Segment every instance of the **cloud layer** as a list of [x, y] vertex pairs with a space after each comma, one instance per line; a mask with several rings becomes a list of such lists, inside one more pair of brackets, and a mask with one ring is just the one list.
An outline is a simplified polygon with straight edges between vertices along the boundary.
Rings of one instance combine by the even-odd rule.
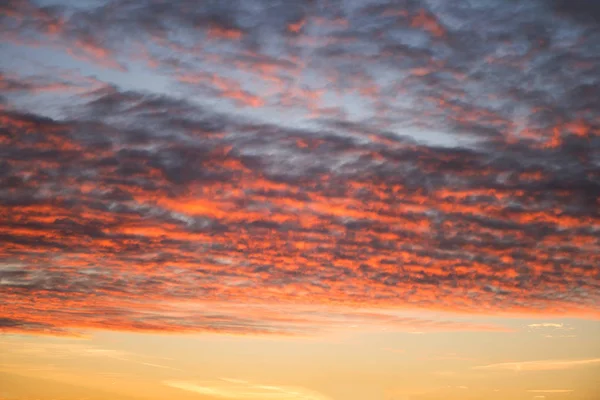
[[0, 144], [0, 284], [7, 309], [0, 323], [3, 330], [60, 333], [75, 328], [154, 330], [198, 330], [253, 333], [291, 331], [270, 317], [170, 310], [172, 302], [322, 305], [433, 309], [488, 314], [497, 312], [600, 315], [600, 117], [598, 111], [600, 26], [594, 9], [583, 12], [582, 2], [532, 1], [518, 7], [499, 0], [481, 3], [436, 1], [306, 2], [259, 1], [183, 2], [176, 6], [150, 0], [105, 2], [92, 9], [67, 5], [43, 6], [31, 1], [14, 0], [2, 5], [1, 27], [7, 50], [57, 53], [67, 61], [61, 65], [20, 67], [17, 59], [3, 59]]

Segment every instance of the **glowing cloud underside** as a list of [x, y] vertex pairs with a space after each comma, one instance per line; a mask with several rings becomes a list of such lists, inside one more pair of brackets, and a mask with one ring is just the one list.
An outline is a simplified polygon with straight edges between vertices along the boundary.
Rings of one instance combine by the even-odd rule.
[[[327, 324], [303, 312], [287, 315], [276, 308], [299, 303], [320, 307], [361, 307], [383, 310], [414, 308], [491, 315], [496, 313], [600, 316], [600, 146], [598, 24], [569, 2], [533, 0], [517, 8], [503, 0], [491, 0], [465, 9], [450, 2], [364, 2], [328, 1], [328, 8], [311, 1], [275, 2], [248, 0], [215, 2], [109, 1], [91, 5], [44, 6], [34, 0], [14, 0], [0, 5], [4, 56], [0, 63], [0, 282], [3, 304], [0, 328], [6, 332], [69, 334], [88, 329], [176, 332], [221, 332], [241, 334], [308, 334]], [[257, 308], [249, 315], [220, 306], [244, 303]], [[170, 304], [199, 303], [216, 305], [198, 312]], [[431, 323], [419, 321], [412, 325], [418, 332]], [[447, 321], [450, 330], [463, 329], [454, 321]]]

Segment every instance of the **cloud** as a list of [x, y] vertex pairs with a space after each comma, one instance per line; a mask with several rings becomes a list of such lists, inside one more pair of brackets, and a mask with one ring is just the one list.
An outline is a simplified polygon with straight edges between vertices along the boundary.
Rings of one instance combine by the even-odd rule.
[[574, 338], [578, 336], [576, 335], [551, 335], [547, 334], [543, 336], [546, 338]]
[[535, 323], [533, 324], [529, 324], [528, 327], [533, 328], [553, 328], [560, 329], [564, 328], [564, 324], [562, 323]]
[[[76, 334], [87, 329], [111, 329], [131, 331], [136, 330], [155, 332], [197, 332], [239, 335], [271, 335], [300, 337], [329, 335], [344, 332], [386, 331], [393, 332], [419, 333], [467, 331], [506, 332], [511, 330], [500, 325], [486, 324], [469, 321], [453, 315], [431, 318], [407, 316], [383, 310], [371, 310], [363, 311], [347, 307], [330, 307], [305, 305], [231, 304], [210, 303], [197, 301], [180, 303], [152, 301], [145, 304], [142, 310], [134, 311], [128, 303], [115, 304], [112, 308], [104, 305], [100, 308], [86, 305], [85, 310], [75, 312], [49, 309], [33, 318], [35, 322], [12, 319], [1, 328], [6, 333], [16, 332], [62, 334]], [[104, 313], [104, 317], [95, 317], [100, 312]]]
[[[416, 333], [438, 330], [500, 330], [504, 328], [451, 317], [410, 319], [394, 312], [414, 308], [457, 313], [598, 317], [600, 198], [598, 95], [600, 65], [594, 51], [599, 27], [581, 12], [581, 4], [535, 0], [517, 9], [504, 1], [495, 0], [473, 7], [418, 1], [363, 4], [334, 1], [325, 9], [308, 2], [239, 1], [169, 4], [153, 1], [99, 3], [93, 7], [64, 4], [49, 7], [35, 1], [17, 0], [3, 5], [2, 26], [11, 51], [28, 57], [3, 57], [0, 145], [0, 279], [8, 307], [2, 331], [62, 334], [90, 329], [304, 335], [378, 321], [382, 327]], [[265, 311], [264, 305], [275, 304], [283, 310], [296, 303], [311, 304], [310, 312]], [[169, 309], [172, 303], [215, 304], [215, 310]], [[254, 306], [252, 318], [235, 309], [225, 309], [222, 303]], [[53, 67], [20, 59], [53, 59], [60, 60]], [[360, 307], [380, 310], [369, 315], [345, 310]]]
[[500, 363], [474, 367], [474, 369], [482, 370], [503, 371], [505, 370], [518, 372], [525, 371], [539, 371], [560, 370], [564, 370], [596, 365], [600, 363], [600, 358], [591, 358], [593, 359], [571, 360], [546, 360], [536, 361], [514, 362]]
[[533, 331], [539, 332], [540, 331], [548, 332], [550, 330], [555, 332], [553, 334], [545, 333], [542, 337], [549, 338], [572, 338], [577, 337], [577, 335], [571, 334], [555, 334], [559, 331], [572, 331], [576, 329], [568, 324], [560, 323], [534, 323], [527, 326]]
[[[312, 132], [244, 122], [171, 98], [107, 88], [85, 96], [79, 114], [89, 119], [77, 121], [58, 121], [29, 114], [6, 112], [5, 184], [5, 259], [19, 261], [3, 269], [2, 285], [10, 291], [15, 309], [27, 320], [35, 312], [22, 296], [29, 292], [46, 299], [66, 295], [76, 303], [102, 292], [111, 300], [101, 306], [112, 311], [99, 318], [92, 307], [66, 319], [67, 312], [50, 309], [36, 317], [40, 322], [54, 314], [66, 324], [81, 320], [81, 327], [128, 327], [132, 329], [198, 329], [257, 332], [270, 330], [236, 317], [218, 325], [210, 319], [193, 319], [194, 323], [178, 323], [179, 316], [145, 317], [127, 300], [150, 291], [154, 295], [146, 301], [146, 313], [160, 314], [164, 308], [153, 303], [183, 299], [228, 297], [242, 302], [294, 301], [303, 293], [322, 303], [442, 307], [426, 293], [451, 299], [451, 310], [503, 310], [492, 304], [503, 298], [505, 311], [566, 312], [570, 310], [593, 310], [593, 292], [582, 285], [575, 271], [591, 277], [594, 241], [583, 216], [557, 216], [555, 211], [520, 212], [504, 205], [503, 195], [526, 190], [526, 182], [516, 181], [516, 188], [497, 189], [496, 176], [505, 173], [505, 165], [491, 166], [484, 154], [477, 151], [427, 148], [406, 140], [344, 131]], [[468, 168], [487, 168], [491, 171], [487, 189], [449, 186], [450, 179], [464, 180]], [[568, 255], [574, 260], [572, 271], [556, 269], [547, 255], [558, 258]], [[305, 176], [331, 176], [316, 190], [306, 186]], [[449, 289], [458, 282], [479, 299], [458, 296]], [[566, 235], [581, 239], [581, 247], [564, 246], [556, 240]], [[525, 242], [537, 240], [540, 252], [524, 253]], [[19, 132], [28, 132], [30, 143], [13, 140]], [[48, 259], [49, 249], [61, 249], [61, 259]], [[500, 222], [500, 215], [508, 213], [515, 217], [511, 223]], [[364, 180], [365, 173], [380, 182], [375, 186]], [[104, 270], [93, 267], [102, 253]], [[58, 181], [55, 174], [59, 165], [65, 180]], [[403, 203], [396, 205], [392, 194], [403, 196]], [[46, 268], [33, 270], [26, 265], [46, 264]], [[449, 177], [434, 177], [440, 169], [447, 171]], [[545, 283], [535, 290], [534, 279]], [[423, 169], [408, 168], [411, 162]]]
[[555, 8], [556, 12], [560, 15], [568, 16], [584, 23], [588, 23], [598, 25], [600, 24], [600, 8], [597, 3], [584, 0], [574, 0], [570, 1], [564, 0], [553, 0], [552, 3]]
[[[118, 350], [101, 348], [83, 343], [43, 343], [29, 342], [25, 341], [26, 346], [17, 346], [14, 339], [9, 338], [1, 344], [5, 344], [9, 353], [21, 355], [32, 355], [38, 358], [49, 359], [60, 359], [71, 358], [75, 359], [88, 358], [106, 358], [140, 365], [153, 368], [165, 369], [183, 372], [182, 370], [165, 364], [162, 358], [140, 355], [135, 353]], [[23, 339], [20, 339], [19, 344], [23, 344]]]
[[534, 393], [570, 393], [574, 391], [573, 389], [534, 389], [532, 390], [527, 390], [527, 392]]
[[241, 380], [224, 378], [218, 381], [199, 382], [183, 381], [164, 381], [165, 385], [179, 389], [217, 398], [248, 400], [255, 399], [307, 400], [328, 400], [329, 398], [319, 393], [300, 387], [293, 387], [257, 384]]

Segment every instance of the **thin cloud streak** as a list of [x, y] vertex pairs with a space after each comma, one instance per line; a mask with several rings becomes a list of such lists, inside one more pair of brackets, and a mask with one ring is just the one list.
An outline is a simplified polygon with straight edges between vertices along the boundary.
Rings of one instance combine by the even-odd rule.
[[162, 382], [168, 386], [206, 396], [229, 399], [250, 400], [274, 399], [275, 400], [331, 400], [330, 398], [313, 391], [299, 387], [293, 387], [257, 384], [241, 380], [223, 378], [219, 381], [198, 382], [173, 380]]
[[553, 328], [562, 329], [564, 326], [564, 324], [560, 323], [535, 323], [533, 324], [529, 324], [528, 327], [535, 328]]
[[473, 369], [479, 370], [502, 371], [510, 371], [519, 372], [538, 371], [565, 370], [593, 366], [600, 364], [600, 358], [591, 358], [593, 359], [571, 360], [548, 360], [532, 361], [516, 362], [500, 363], [473, 367]]
[[570, 393], [575, 391], [572, 389], [537, 389], [535, 390], [527, 390], [527, 392], [534, 393]]
[[101, 348], [83, 343], [40, 343], [24, 341], [18, 341], [13, 339], [0, 342], [1, 345], [6, 345], [8, 353], [20, 355], [32, 356], [37, 358], [60, 359], [100, 358], [104, 358], [117, 360], [155, 368], [171, 370], [181, 372], [185, 372], [184, 370], [167, 365], [144, 361], [149, 358], [152, 360], [159, 358], [146, 356], [126, 351]]

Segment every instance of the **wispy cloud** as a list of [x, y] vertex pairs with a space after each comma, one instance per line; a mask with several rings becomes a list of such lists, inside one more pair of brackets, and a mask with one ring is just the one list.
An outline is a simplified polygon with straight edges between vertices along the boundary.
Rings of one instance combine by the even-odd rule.
[[533, 324], [529, 324], [528, 327], [533, 328], [555, 328], [560, 329], [564, 328], [564, 324], [562, 323], [535, 323]]
[[570, 393], [574, 391], [573, 389], [534, 389], [532, 390], [527, 390], [527, 392], [534, 393]]
[[[510, 332], [511, 329], [503, 325], [484, 322], [477, 318], [466, 318], [462, 315], [451, 313], [438, 313], [427, 316], [418, 316], [414, 313], [382, 309], [362, 309], [343, 306], [332, 306], [301, 304], [250, 304], [210, 302], [177, 302], [147, 303], [143, 311], [130, 310], [125, 307], [112, 309], [111, 312], [126, 317], [112, 327], [116, 329], [138, 329], [157, 332], [201, 332], [237, 335], [245, 335], [249, 334], [303, 337], [342, 333], [379, 332], [383, 331], [413, 334], [422, 334], [434, 332], [476, 331], [485, 332]], [[60, 326], [59, 321], [77, 317], [80, 313], [73, 313], [67, 310], [45, 314], [44, 327]], [[100, 328], [104, 322], [91, 320], [86, 324], [79, 323], [80, 328]], [[24, 321], [21, 326], [16, 325], [16, 331], [23, 330]], [[84, 320], [91, 316], [82, 314]], [[131, 320], [137, 321], [134, 325]]]
[[528, 325], [532, 332], [536, 332], [543, 333], [543, 337], [548, 339], [555, 338], [574, 338], [578, 336], [571, 333], [570, 334], [562, 333], [564, 331], [573, 331], [576, 329], [574, 327], [564, 323], [555, 323], [545, 322], [543, 323], [533, 323]]
[[85, 343], [48, 343], [32, 342], [25, 340], [12, 340], [8, 339], [2, 343], [8, 353], [31, 356], [37, 359], [78, 359], [87, 357], [94, 358], [106, 358], [149, 367], [184, 372], [183, 370], [161, 363], [157, 363], [164, 358], [142, 355], [127, 351], [102, 348]]
[[187, 381], [163, 381], [164, 384], [171, 387], [203, 395], [217, 398], [247, 400], [277, 399], [278, 400], [331, 400], [330, 398], [319, 393], [304, 388], [298, 387], [278, 386], [252, 383], [242, 380], [224, 378], [214, 381], [199, 382]]
[[576, 335], [555, 335], [547, 334], [543, 336], [545, 337], [543, 338], [574, 338], [578, 336]]
[[589, 359], [569, 360], [549, 360], [531, 361], [515, 362], [499, 363], [474, 367], [474, 369], [480, 370], [503, 371], [513, 371], [517, 372], [526, 371], [537, 371], [560, 370], [564, 370], [584, 367], [593, 366], [600, 364], [600, 358], [593, 358]]

